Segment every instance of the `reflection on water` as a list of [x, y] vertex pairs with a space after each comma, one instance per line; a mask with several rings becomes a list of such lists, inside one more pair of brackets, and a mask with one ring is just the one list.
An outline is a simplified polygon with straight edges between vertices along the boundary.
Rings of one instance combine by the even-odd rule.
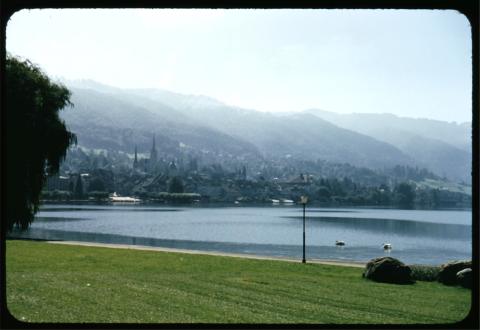
[[351, 210], [335, 210], [323, 209], [325, 210], [317, 209], [309, 209], [308, 212], [311, 213], [359, 213], [359, 211]]
[[[111, 212], [113, 208], [102, 208], [98, 207], [92, 208], [58, 207], [45, 207], [40, 210], [43, 212], [62, 212], [67, 211], [71, 212], [80, 211], [106, 211]], [[136, 207], [132, 208], [127, 208], [127, 207], [122, 209], [122, 212], [130, 211], [131, 212], [140, 212], [138, 211], [145, 212], [168, 212], [181, 211], [181, 209], [169, 208], [140, 208]]]
[[[380, 232], [386, 234], [392, 234], [413, 237], [426, 237], [440, 239], [470, 239], [471, 235], [471, 226], [458, 224], [442, 224], [427, 222], [423, 222], [408, 220], [384, 219], [377, 218], [373, 219], [361, 218], [327, 217], [314, 217], [310, 216], [307, 220], [312, 220], [311, 226], [349, 228], [350, 230], [361, 231]], [[287, 217], [290, 218], [302, 219], [302, 217]]]
[[[301, 207], [191, 207], [141, 206], [112, 206], [50, 205], [41, 209], [31, 228], [25, 232], [13, 231], [10, 237], [19, 237], [52, 240], [67, 240], [154, 246], [211, 251], [265, 255], [294, 258], [302, 257], [302, 226]], [[384, 255], [394, 256], [407, 263], [439, 264], [452, 259], [471, 259], [471, 211], [435, 211], [368, 209], [351, 209], [316, 209], [308, 211], [306, 226], [307, 257], [311, 259], [335, 259], [365, 262], [372, 258]], [[392, 243], [393, 251], [385, 252], [381, 246], [383, 242]], [[345, 240], [346, 247], [335, 247], [335, 240]]]
[[94, 219], [85, 218], [73, 217], [66, 218], [50, 217], [36, 217], [35, 220], [37, 222], [51, 222], [53, 223], [61, 221], [67, 221], [65, 222], [72, 221], [94, 221]]

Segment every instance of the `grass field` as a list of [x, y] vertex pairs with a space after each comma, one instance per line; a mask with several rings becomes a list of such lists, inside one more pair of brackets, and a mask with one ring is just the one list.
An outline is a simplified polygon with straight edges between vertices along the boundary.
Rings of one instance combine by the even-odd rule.
[[418, 183], [420, 187], [426, 187], [432, 189], [445, 189], [452, 192], [464, 193], [470, 196], [472, 195], [472, 187], [464, 184], [462, 184], [451, 182], [447, 182], [439, 180], [428, 179], [424, 179], [424, 180]]
[[41, 242], [7, 241], [7, 306], [13, 316], [26, 322], [38, 322], [191, 323], [386, 323], [449, 323], [462, 320], [469, 313], [471, 294], [469, 290], [458, 287], [450, 287], [434, 282], [418, 282], [413, 285], [398, 285], [377, 283], [361, 278], [362, 268], [265, 260], [253, 260], [227, 257], [91, 247], [57, 245]]

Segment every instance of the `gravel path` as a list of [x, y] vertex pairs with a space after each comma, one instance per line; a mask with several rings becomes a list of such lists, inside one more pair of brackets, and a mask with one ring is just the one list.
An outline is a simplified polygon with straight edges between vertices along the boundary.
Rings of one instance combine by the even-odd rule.
[[[301, 260], [277, 257], [263, 256], [244, 254], [217, 252], [193, 250], [158, 247], [136, 245], [116, 244], [98, 243], [74, 241], [47, 241], [47, 243], [54, 244], [73, 245], [97, 247], [140, 250], [149, 251], [169, 252], [180, 253], [195, 254], [217, 256], [222, 256], [242, 258], [264, 260], [275, 260], [300, 263]], [[323, 264], [343, 266], [351, 267], [364, 268], [366, 263], [356, 262], [345, 262], [333, 260], [317, 260], [307, 260], [307, 263]]]

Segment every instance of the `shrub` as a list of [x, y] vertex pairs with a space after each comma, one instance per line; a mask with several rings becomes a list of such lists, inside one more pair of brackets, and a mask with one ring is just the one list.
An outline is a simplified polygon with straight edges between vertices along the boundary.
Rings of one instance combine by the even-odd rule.
[[424, 281], [435, 281], [438, 279], [438, 275], [440, 270], [440, 266], [420, 265], [409, 265], [412, 271], [411, 275], [415, 280]]

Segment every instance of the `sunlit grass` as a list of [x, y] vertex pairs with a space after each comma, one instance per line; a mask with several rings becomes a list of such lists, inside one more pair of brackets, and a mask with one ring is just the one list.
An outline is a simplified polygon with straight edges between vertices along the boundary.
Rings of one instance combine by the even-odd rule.
[[41, 242], [7, 241], [7, 307], [15, 318], [29, 322], [60, 322], [219, 323], [447, 323], [459, 321], [466, 316], [470, 308], [470, 291], [463, 288], [445, 286], [436, 282], [418, 282], [413, 285], [398, 285], [377, 283], [361, 278], [361, 268], [213, 256], [76, 246], [55, 245]]

